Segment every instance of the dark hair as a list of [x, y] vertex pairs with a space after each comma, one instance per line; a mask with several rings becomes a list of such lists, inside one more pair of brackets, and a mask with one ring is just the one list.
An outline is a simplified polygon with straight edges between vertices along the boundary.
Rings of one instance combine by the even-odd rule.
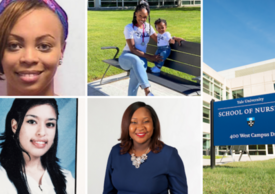
[[[19, 134], [24, 118], [28, 110], [36, 105], [40, 105], [47, 104], [53, 107], [58, 118], [58, 107], [55, 99], [15, 99], [10, 110], [7, 115], [6, 120], [5, 127], [5, 131], [0, 137], [0, 146], [2, 150], [0, 154], [0, 162], [2, 166], [6, 171], [9, 179], [13, 183], [16, 188], [18, 194], [29, 194], [28, 187], [27, 178], [25, 174], [25, 161], [23, 155], [23, 151], [30, 157], [28, 153], [20, 147]], [[47, 170], [49, 174], [57, 194], [66, 194], [66, 181], [64, 176], [58, 163], [60, 161], [56, 156], [57, 151], [58, 135], [58, 127], [56, 123], [56, 132], [53, 144], [46, 154], [41, 157], [41, 162], [43, 167]], [[17, 129], [15, 133], [13, 133], [11, 123], [12, 118], [17, 121]]]
[[129, 152], [133, 145], [133, 140], [130, 139], [129, 132], [129, 127], [131, 120], [132, 116], [136, 110], [142, 107], [146, 108], [150, 112], [153, 122], [153, 127], [154, 129], [152, 137], [151, 136], [150, 148], [152, 152], [156, 153], [160, 152], [163, 147], [164, 143], [160, 140], [161, 133], [160, 128], [160, 123], [157, 115], [155, 111], [151, 106], [146, 104], [143, 102], [136, 102], [132, 104], [131, 104], [125, 111], [123, 115], [121, 126], [121, 136], [119, 140], [121, 141], [120, 148], [121, 146], [121, 154], [125, 154], [125, 153]]
[[156, 20], [154, 24], [155, 24], [155, 28], [158, 24], [163, 23], [164, 23], [167, 28], [167, 24], [166, 20], [160, 18]]
[[138, 5], [137, 5], [135, 10], [133, 14], [133, 18], [132, 22], [134, 26], [135, 24], [136, 26], [137, 22], [136, 18], [135, 13], [143, 9], [146, 9], [148, 13], [149, 19], [149, 36], [151, 32], [150, 21], [150, 12], [149, 3], [144, 0], [141, 0]]

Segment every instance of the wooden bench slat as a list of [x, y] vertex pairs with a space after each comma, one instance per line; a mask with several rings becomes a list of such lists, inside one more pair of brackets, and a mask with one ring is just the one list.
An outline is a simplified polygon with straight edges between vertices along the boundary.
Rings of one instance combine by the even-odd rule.
[[192, 75], [196, 76], [200, 76], [201, 75], [201, 71], [200, 68], [199, 68], [192, 66], [180, 63], [175, 61], [170, 61], [172, 60], [167, 59], [164, 64], [164, 66], [166, 66], [171, 69], [186, 73]]
[[200, 68], [200, 64], [201, 58], [199, 57], [192, 56], [182, 53], [171, 51], [171, 53], [169, 57], [167, 58], [172, 59], [175, 61], [178, 61], [184, 63], [186, 63], [198, 68], [199, 70]]
[[[198, 43], [191, 42], [185, 41], [180, 42], [182, 43], [180, 47], [178, 44], [179, 43], [171, 44], [170, 45], [171, 49], [177, 50], [180, 51], [189, 53], [194, 54], [200, 56], [201, 54], [200, 48], [200, 44]], [[151, 38], [148, 44], [147, 49], [153, 46], [157, 47], [157, 46], [156, 42], [152, 39]]]
[[[200, 69], [200, 62], [201, 58], [196, 56], [191, 56], [187, 54], [183, 53], [180, 53], [175, 51], [171, 51], [171, 53], [168, 58], [173, 60], [174, 61], [179, 61], [179, 63], [184, 63], [182, 64], [186, 63], [192, 66], [194, 66]], [[150, 54], [154, 54], [156, 52], [152, 49], [151, 49], [146, 53]], [[170, 62], [166, 61], [165, 60], [165, 65], [163, 66], [169, 67], [168, 63]], [[180, 71], [182, 71], [179, 69], [174, 69]]]

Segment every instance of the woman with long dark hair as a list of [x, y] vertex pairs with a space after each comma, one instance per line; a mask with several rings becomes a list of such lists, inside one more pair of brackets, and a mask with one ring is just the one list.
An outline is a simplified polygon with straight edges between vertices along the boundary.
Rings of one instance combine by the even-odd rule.
[[0, 156], [0, 171], [1, 193], [18, 194], [43, 193], [74, 194], [74, 179], [69, 171], [62, 169], [58, 163], [59, 159], [56, 157], [58, 140], [58, 127], [57, 123], [58, 119], [58, 107], [55, 99], [15, 99], [6, 117], [5, 131], [0, 137], [0, 145], [2, 149]]
[[168, 190], [172, 194], [183, 194], [188, 193], [186, 176], [183, 163], [176, 149], [165, 144], [160, 139], [160, 123], [157, 114], [151, 106], [141, 102], [137, 102], [130, 105], [126, 110], [122, 118], [120, 144], [115, 145], [112, 149], [108, 160], [105, 178], [103, 194], [130, 194], [134, 193], [145, 194], [168, 194]]
[[[136, 96], [139, 87], [143, 88], [146, 96], [153, 96], [153, 95], [149, 88], [150, 86], [147, 75], [146, 71], [147, 67], [147, 60], [154, 62], [158, 62], [162, 61], [161, 55], [152, 55], [146, 54], [146, 50], [150, 37], [157, 43], [157, 35], [154, 30], [150, 23], [150, 10], [148, 2], [141, 0], [134, 11], [132, 23], [125, 26], [124, 33], [126, 41], [126, 45], [124, 48], [122, 53], [119, 58], [119, 63], [121, 67], [125, 70], [130, 70], [130, 78], [128, 90], [128, 96]], [[184, 39], [174, 37], [176, 41], [180, 42]], [[146, 22], [149, 17], [149, 23]]]

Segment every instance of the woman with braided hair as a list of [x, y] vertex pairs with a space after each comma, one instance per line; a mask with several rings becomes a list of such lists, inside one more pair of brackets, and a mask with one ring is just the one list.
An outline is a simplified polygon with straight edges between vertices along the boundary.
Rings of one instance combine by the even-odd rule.
[[[157, 43], [157, 35], [154, 30], [150, 23], [150, 10], [149, 5], [145, 0], [141, 0], [137, 6], [133, 14], [133, 19], [131, 24], [126, 25], [124, 32], [125, 37], [126, 41], [126, 45], [122, 53], [119, 58], [119, 63], [121, 67], [125, 70], [130, 71], [130, 78], [128, 90], [128, 96], [136, 96], [139, 86], [145, 91], [145, 96], [153, 96], [153, 95], [149, 88], [150, 86], [147, 75], [146, 71], [147, 67], [147, 60], [154, 62], [161, 62], [162, 60], [161, 55], [150, 55], [146, 54], [146, 50], [150, 37]], [[181, 41], [182, 39], [178, 38], [177, 41]], [[146, 22], [149, 17], [149, 23]]]

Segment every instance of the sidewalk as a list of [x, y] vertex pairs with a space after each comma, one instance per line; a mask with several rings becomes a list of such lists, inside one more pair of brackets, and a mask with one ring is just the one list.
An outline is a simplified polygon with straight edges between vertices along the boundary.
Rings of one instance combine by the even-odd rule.
[[[97, 80], [93, 82], [88, 83], [87, 86], [88, 96], [127, 96], [128, 86], [129, 82], [129, 78], [130, 77], [126, 76], [127, 72], [123, 73], [105, 78], [104, 77], [104, 82], [114, 81], [114, 82], [101, 85], [100, 84], [100, 80]], [[155, 83], [150, 81], [152, 93], [156, 96], [184, 96], [184, 94], [182, 94], [167, 88]], [[138, 95], [136, 96], [145, 96], [144, 91], [141, 89], [138, 90]], [[188, 96], [198, 96], [196, 95], [198, 94], [194, 93], [190, 95]]]
[[[248, 161], [261, 161], [265, 160], [274, 159], [275, 157], [275, 156], [251, 156], [250, 154], [251, 160], [249, 158], [247, 155], [243, 155], [240, 162]], [[233, 161], [231, 156], [228, 156], [224, 158], [223, 158], [221, 163], [220, 160], [222, 159], [216, 159], [216, 165], [222, 165], [230, 162], [234, 162]], [[210, 166], [211, 164], [210, 159], [203, 159], [203, 166]], [[240, 161], [238, 161], [240, 156], [239, 155], [235, 155], [234, 158], [236, 163], [237, 162], [238, 162]]]

